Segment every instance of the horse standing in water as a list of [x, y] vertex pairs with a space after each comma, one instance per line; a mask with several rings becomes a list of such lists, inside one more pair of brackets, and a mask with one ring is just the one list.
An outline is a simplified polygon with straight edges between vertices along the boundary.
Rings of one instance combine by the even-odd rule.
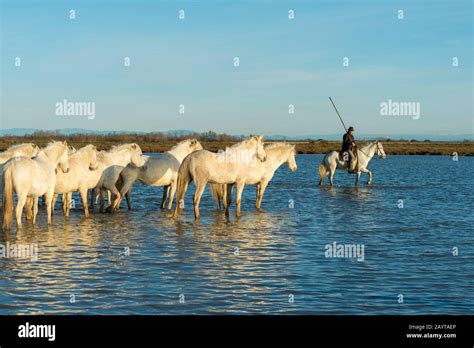
[[[377, 141], [370, 143], [359, 149], [357, 149], [357, 157], [355, 185], [357, 185], [360, 178], [361, 172], [368, 173], [368, 179], [367, 184], [371, 184], [372, 180], [372, 172], [367, 169], [368, 164], [376, 153], [381, 159], [385, 159], [386, 155], [380, 142]], [[334, 186], [334, 180], [333, 180], [336, 169], [343, 169], [347, 171], [348, 162], [339, 159], [339, 151], [331, 151], [325, 155], [319, 167], [320, 180], [318, 185], [322, 185], [325, 177], [329, 175], [330, 186]]]
[[97, 157], [97, 148], [93, 145], [87, 145], [78, 150], [73, 154], [69, 156], [70, 171], [67, 173], [58, 172], [57, 175], [55, 187], [55, 194], [53, 198], [53, 208], [59, 194], [63, 194], [63, 198], [62, 202], [64, 215], [69, 217], [69, 212], [71, 207], [70, 202], [72, 202], [72, 193], [78, 191], [80, 194], [83, 204], [84, 213], [85, 217], [89, 217], [89, 213], [87, 197], [88, 188], [88, 180], [90, 175], [90, 171], [96, 171], [99, 165]]
[[[293, 172], [297, 170], [295, 145], [281, 142], [265, 145], [265, 151], [268, 159], [264, 162], [257, 162], [256, 166], [249, 172], [245, 182], [246, 185], [256, 185], [256, 199], [255, 206], [258, 210], [260, 208], [264, 193], [267, 186], [272, 179], [276, 171], [283, 163], [287, 164], [289, 169]], [[231, 194], [231, 189], [233, 184], [210, 184], [211, 193], [219, 208], [221, 207], [221, 199], [222, 201], [227, 215], [229, 215], [228, 209], [229, 209], [231, 198], [229, 197]]]
[[135, 143], [114, 146], [108, 151], [102, 151], [98, 153], [99, 168], [95, 171], [89, 173], [88, 183], [88, 187], [93, 189], [91, 196], [91, 208], [93, 208], [94, 196], [94, 191], [99, 190], [101, 199], [100, 206], [100, 212], [104, 212], [105, 200], [105, 195], [108, 189], [114, 195], [120, 194], [115, 185], [122, 170], [130, 163], [140, 166], [144, 165], [144, 160], [140, 146]]
[[169, 200], [167, 209], [171, 209], [176, 189], [178, 178], [178, 170], [184, 158], [191, 153], [203, 149], [200, 143], [195, 139], [187, 139], [182, 141], [160, 156], [143, 156], [145, 159], [145, 163], [141, 168], [133, 164], [129, 164], [121, 171], [119, 180], [117, 181], [116, 185], [120, 192], [120, 196], [117, 196], [109, 210], [114, 212], [120, 208], [121, 197], [125, 196], [127, 201], [128, 209], [131, 210], [131, 189], [134, 182], [138, 181], [147, 186], [164, 186], [162, 199], [160, 208], [164, 209], [166, 201], [169, 195]]
[[[30, 158], [35, 156], [41, 149], [35, 144], [31, 143], [23, 143], [21, 144], [16, 144], [11, 146], [4, 151], [0, 153], [0, 182], [1, 184], [2, 179], [3, 165], [6, 162], [10, 159], [16, 157], [24, 156]], [[0, 185], [0, 196], [3, 191], [3, 187]]]
[[14, 193], [17, 193], [18, 201], [16, 207], [16, 219], [18, 228], [22, 227], [21, 219], [22, 211], [28, 197], [33, 198], [33, 224], [35, 224], [38, 210], [38, 200], [39, 196], [45, 196], [46, 207], [48, 224], [51, 224], [51, 208], [56, 178], [56, 168], [59, 167], [65, 173], [69, 172], [68, 154], [69, 148], [65, 140], [64, 142], [52, 142], [45, 148], [40, 151], [33, 159], [26, 157], [22, 157], [10, 159], [4, 166], [2, 183], [3, 191], [3, 229], [8, 230], [11, 228], [14, 205]]
[[199, 210], [199, 203], [207, 183], [224, 184], [236, 184], [236, 194], [237, 216], [240, 216], [240, 206], [242, 193], [247, 175], [255, 168], [257, 161], [266, 161], [266, 155], [263, 144], [263, 136], [253, 136], [228, 148], [224, 151], [219, 153], [215, 153], [205, 150], [200, 150], [192, 153], [185, 158], [180, 167], [178, 173], [178, 181], [176, 199], [176, 207], [172, 218], [176, 218], [180, 213], [184, 199], [189, 184], [193, 179], [195, 186], [195, 192], [193, 202], [195, 219], [198, 220], [200, 215]]

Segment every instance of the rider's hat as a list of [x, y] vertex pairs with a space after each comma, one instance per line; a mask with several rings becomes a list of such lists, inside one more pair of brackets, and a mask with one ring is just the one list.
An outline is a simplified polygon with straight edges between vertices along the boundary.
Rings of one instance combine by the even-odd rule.
[[351, 125], [348, 129], [348, 132], [354, 131], [354, 129]]

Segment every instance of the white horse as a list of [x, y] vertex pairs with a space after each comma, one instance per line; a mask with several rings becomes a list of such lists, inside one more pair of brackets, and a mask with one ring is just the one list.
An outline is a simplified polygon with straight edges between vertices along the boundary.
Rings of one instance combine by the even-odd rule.
[[[103, 212], [105, 203], [105, 195], [108, 189], [113, 195], [118, 195], [120, 194], [115, 185], [122, 170], [130, 163], [140, 167], [144, 164], [144, 160], [140, 146], [135, 143], [113, 146], [108, 152], [101, 151], [98, 155], [99, 165], [99, 169], [94, 172], [90, 172], [88, 187], [99, 191], [101, 200], [100, 205], [100, 212]], [[93, 206], [93, 195], [92, 193], [91, 204]]]
[[30, 143], [23, 143], [21, 144], [17, 144], [13, 145], [8, 148], [3, 152], [0, 153], [0, 164], [2, 164], [9, 160], [11, 158], [21, 156], [30, 157], [30, 158], [34, 156], [38, 153], [40, 149], [39, 148], [36, 144]]
[[[372, 180], [372, 172], [367, 169], [368, 164], [376, 153], [381, 159], [387, 158], [382, 145], [379, 141], [375, 141], [368, 144], [363, 147], [357, 149], [356, 177], [355, 182], [356, 186], [358, 183], [360, 178], [361, 172], [368, 173], [368, 180], [367, 184], [371, 184]], [[347, 170], [348, 165], [348, 161], [341, 161], [339, 158], [339, 151], [331, 151], [325, 155], [319, 167], [320, 180], [318, 185], [322, 185], [325, 177], [329, 175], [330, 186], [334, 186], [334, 180], [333, 180], [336, 169], [343, 169]]]
[[184, 158], [191, 153], [203, 149], [200, 143], [195, 139], [188, 139], [180, 142], [168, 151], [160, 156], [144, 156], [145, 160], [145, 164], [141, 167], [131, 164], [124, 168], [120, 174], [120, 177], [116, 184], [120, 192], [115, 198], [110, 210], [113, 211], [119, 210], [121, 199], [124, 195], [127, 199], [128, 209], [131, 209], [131, 189], [134, 182], [138, 181], [147, 186], [164, 186], [163, 195], [160, 207], [164, 209], [166, 200], [169, 196], [168, 209], [171, 209], [177, 185], [178, 170]]
[[[25, 143], [21, 144], [16, 144], [11, 146], [4, 151], [0, 153], [0, 183], [2, 179], [3, 164], [12, 158], [17, 157], [25, 156], [30, 158], [34, 156], [38, 153], [40, 149], [36, 144], [30, 143]], [[3, 189], [0, 184], [0, 194], [2, 193]]]
[[99, 165], [97, 157], [97, 148], [93, 145], [86, 145], [69, 156], [69, 161], [70, 169], [68, 173], [57, 172], [57, 175], [55, 187], [55, 194], [53, 200], [53, 208], [59, 194], [63, 194], [63, 212], [65, 216], [69, 216], [71, 205], [69, 204], [72, 200], [72, 192], [79, 192], [83, 203], [83, 208], [85, 217], [89, 217], [87, 194], [89, 187], [89, 181], [90, 171], [95, 171], [98, 169]]
[[[255, 206], [258, 210], [260, 208], [264, 193], [267, 186], [272, 179], [276, 171], [283, 163], [287, 164], [289, 169], [293, 172], [297, 171], [297, 166], [295, 157], [296, 153], [295, 146], [284, 142], [279, 142], [271, 144], [265, 145], [265, 151], [268, 159], [264, 162], [257, 162], [257, 164], [248, 174], [245, 181], [245, 184], [256, 185], [256, 199]], [[210, 184], [211, 193], [219, 208], [221, 207], [221, 199], [226, 211], [226, 215], [230, 215], [228, 211], [231, 200], [231, 189], [234, 184]]]
[[13, 197], [14, 193], [17, 193], [18, 201], [16, 207], [16, 219], [18, 228], [22, 228], [21, 216], [27, 197], [33, 198], [33, 224], [35, 224], [38, 207], [38, 197], [45, 195], [48, 225], [51, 223], [51, 207], [56, 177], [56, 172], [57, 165], [65, 173], [69, 171], [68, 154], [69, 149], [66, 142], [58, 142], [52, 141], [47, 147], [43, 149], [32, 159], [26, 157], [12, 158], [4, 165], [2, 182], [3, 192], [3, 229], [7, 230], [11, 228], [14, 202]]
[[175, 210], [173, 218], [178, 216], [184, 203], [184, 196], [190, 181], [194, 180], [195, 188], [195, 192], [193, 202], [195, 219], [199, 220], [199, 205], [201, 197], [207, 183], [224, 184], [236, 184], [237, 189], [236, 192], [237, 216], [240, 216], [240, 206], [242, 191], [248, 174], [255, 168], [257, 161], [266, 161], [266, 156], [262, 136], [253, 136], [228, 148], [224, 151], [216, 154], [206, 150], [200, 150], [192, 153], [186, 157], [179, 168]]

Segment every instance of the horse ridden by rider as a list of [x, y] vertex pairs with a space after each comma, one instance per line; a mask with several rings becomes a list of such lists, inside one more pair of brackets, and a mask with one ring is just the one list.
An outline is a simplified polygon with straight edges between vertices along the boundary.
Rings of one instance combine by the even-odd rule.
[[373, 141], [359, 148], [356, 145], [353, 133], [354, 133], [354, 128], [350, 126], [345, 134], [344, 133], [342, 147], [340, 152], [334, 151], [327, 152], [319, 166], [319, 172], [320, 178], [319, 185], [323, 184], [325, 178], [328, 176], [331, 187], [334, 185], [334, 176], [336, 169], [343, 169], [348, 171], [348, 173], [355, 173], [355, 184], [357, 185], [359, 181], [361, 173], [366, 173], [368, 176], [367, 184], [371, 184], [372, 180], [372, 172], [367, 169], [368, 164], [374, 155], [378, 155], [381, 159], [385, 159], [386, 155], [382, 145], [379, 141]]

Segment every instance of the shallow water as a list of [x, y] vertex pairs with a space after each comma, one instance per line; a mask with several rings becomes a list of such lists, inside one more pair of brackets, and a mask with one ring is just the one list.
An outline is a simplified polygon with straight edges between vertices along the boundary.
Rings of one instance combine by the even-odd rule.
[[[292, 174], [287, 167], [281, 167], [267, 189], [260, 212], [254, 209], [255, 186], [245, 189], [241, 218], [235, 218], [233, 209], [229, 220], [215, 208], [207, 188], [201, 201], [201, 221], [194, 224], [191, 199], [192, 189], [187, 193], [184, 214], [176, 222], [170, 219], [171, 212], [159, 210], [162, 189], [135, 185], [133, 192], [134, 211], [127, 211], [123, 202], [121, 211], [115, 215], [94, 213], [90, 219], [83, 219], [80, 206], [66, 219], [57, 210], [52, 227], [48, 227], [42, 210], [36, 227], [27, 222], [22, 231], [0, 232], [0, 243], [29, 243], [38, 245], [38, 260], [11, 258], [0, 259], [0, 314], [211, 314], [215, 313], [368, 314], [474, 314], [474, 281], [473, 186], [474, 158], [461, 157], [457, 163], [449, 157], [433, 156], [390, 156], [384, 161], [375, 158], [369, 165], [375, 175], [371, 187], [365, 186], [366, 176], [358, 189], [353, 184], [354, 177], [343, 172], [336, 173], [335, 188], [317, 187], [316, 169], [322, 155], [297, 155], [298, 171]], [[339, 243], [364, 245], [364, 260], [359, 262], [355, 257], [329, 258], [325, 256], [326, 244]], [[459, 255], [452, 255], [456, 246]]]

